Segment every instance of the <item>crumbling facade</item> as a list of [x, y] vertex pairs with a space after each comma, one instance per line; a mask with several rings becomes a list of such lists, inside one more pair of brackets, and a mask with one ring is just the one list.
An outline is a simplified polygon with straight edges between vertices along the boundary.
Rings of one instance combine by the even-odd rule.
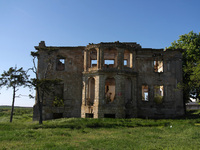
[[[55, 86], [54, 92], [45, 96], [43, 104], [43, 120], [65, 117], [100, 118], [131, 118], [135, 117], [152, 118], [174, 118], [184, 115], [184, 111], [183, 94], [181, 90], [177, 89], [177, 84], [182, 82], [182, 58], [181, 51], [179, 50], [142, 48], [139, 44], [135, 43], [116, 42], [108, 43], [90, 44], [86, 46], [70, 47], [47, 47], [42, 40], [39, 45], [35, 47], [39, 54], [38, 61], [38, 69], [39, 77], [42, 78], [56, 79], [57, 78], [63, 80], [60, 84]], [[34, 112], [33, 119], [35, 120], [39, 119], [38, 106], [37, 102], [34, 107]]]

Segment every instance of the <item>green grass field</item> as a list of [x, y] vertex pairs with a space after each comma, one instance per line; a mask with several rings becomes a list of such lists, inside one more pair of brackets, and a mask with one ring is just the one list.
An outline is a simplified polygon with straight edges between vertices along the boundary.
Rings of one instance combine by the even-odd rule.
[[173, 150], [182, 149], [200, 149], [200, 118], [199, 116], [200, 112], [189, 112], [186, 119], [178, 119], [174, 120], [168, 119], [159, 120], [145, 119], [95, 119], [67, 118], [45, 121], [43, 125], [39, 125], [38, 122], [32, 122], [32, 108], [15, 108], [15, 112], [13, 118], [13, 123], [9, 123], [10, 107], [0, 107], [0, 149], [6, 150], [11, 149], [27, 150], [34, 149], [52, 149], [56, 150], [75, 149], [98, 149], [102, 150], [107, 149], [128, 149], [132, 150], [145, 149], [175, 149]]

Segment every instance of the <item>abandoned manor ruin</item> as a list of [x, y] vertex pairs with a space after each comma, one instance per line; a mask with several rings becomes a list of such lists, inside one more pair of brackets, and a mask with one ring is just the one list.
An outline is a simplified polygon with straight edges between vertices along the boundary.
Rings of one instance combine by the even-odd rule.
[[[90, 43], [86, 46], [64, 47], [46, 46], [44, 41], [41, 41], [35, 48], [39, 54], [38, 59], [38, 74], [40, 79], [44, 78], [53, 79], [61, 79], [61, 82], [55, 86], [53, 92], [44, 95], [43, 108], [43, 119], [45, 120], [65, 117], [100, 118], [132, 118], [136, 117], [147, 118], [176, 118], [184, 115], [183, 91], [177, 88], [178, 83], [182, 83], [182, 55], [180, 49], [162, 49], [142, 48], [139, 44], [132, 42], [103, 42], [96, 44]], [[36, 99], [34, 107], [33, 120], [38, 120], [39, 118], [38, 104]]]

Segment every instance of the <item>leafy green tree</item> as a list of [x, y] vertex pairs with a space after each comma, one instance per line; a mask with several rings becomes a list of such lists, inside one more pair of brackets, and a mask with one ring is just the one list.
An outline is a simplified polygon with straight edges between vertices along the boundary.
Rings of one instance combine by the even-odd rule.
[[23, 86], [25, 86], [23, 87], [28, 86], [28, 80], [29, 76], [28, 76], [26, 71], [23, 70], [23, 68], [17, 69], [17, 67], [13, 68], [12, 66], [8, 71], [4, 71], [4, 72], [5, 73], [1, 74], [0, 81], [0, 87], [3, 87], [4, 86], [8, 88], [12, 88], [13, 90], [13, 95], [12, 106], [10, 118], [10, 122], [12, 122], [13, 115], [14, 109], [14, 105], [16, 94], [16, 93], [19, 89], [19, 87]]
[[185, 102], [189, 101], [190, 98], [199, 99], [200, 97], [200, 33], [198, 34], [192, 31], [187, 34], [181, 35], [178, 40], [173, 42], [171, 46], [168, 48], [173, 49], [178, 49], [180, 48], [186, 50], [182, 52], [183, 58], [183, 83], [179, 86], [183, 88], [184, 98]]

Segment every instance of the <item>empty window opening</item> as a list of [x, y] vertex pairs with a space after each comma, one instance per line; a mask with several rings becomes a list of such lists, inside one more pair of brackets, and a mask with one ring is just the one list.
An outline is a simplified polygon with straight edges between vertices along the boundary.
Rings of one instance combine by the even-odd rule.
[[158, 104], [159, 104], [163, 102], [164, 92], [164, 86], [154, 86], [154, 101]]
[[113, 68], [117, 67], [118, 54], [117, 50], [112, 48], [107, 48], [109, 49], [105, 49], [104, 52], [104, 68]]
[[113, 60], [106, 60], [103, 62], [107, 65], [111, 65], [110, 64], [114, 65], [115, 63], [115, 61]]
[[55, 107], [63, 107], [64, 105], [64, 84], [58, 84], [60, 85], [55, 85], [54, 88], [53, 96], [54, 94], [53, 105]]
[[125, 81], [125, 104], [126, 104], [131, 101], [132, 97], [132, 83], [131, 79], [127, 78]]
[[94, 114], [90, 113], [86, 113], [85, 116], [87, 118], [93, 118]]
[[156, 72], [160, 72], [158, 73], [163, 72], [163, 61], [159, 61], [155, 60], [154, 63], [154, 71]]
[[115, 63], [115, 60], [104, 60], [105, 67], [108, 68], [113, 68]]
[[65, 70], [65, 59], [63, 58], [58, 58], [56, 64], [56, 69], [57, 71], [61, 71]]
[[115, 118], [115, 114], [104, 114], [104, 118]]
[[127, 66], [127, 60], [124, 60], [124, 66], [128, 67]]
[[88, 94], [87, 105], [92, 106], [94, 104], [95, 94], [95, 79], [94, 78], [90, 78], [88, 82]]
[[148, 94], [148, 90], [149, 92], [148, 87], [147, 85], [143, 85], [142, 88], [142, 100], [144, 101], [148, 101], [149, 100], [148, 96], [149, 98]]
[[115, 79], [113, 78], [107, 78], [105, 82], [105, 97], [106, 103], [109, 103], [114, 101], [115, 97]]
[[90, 65], [89, 65], [92, 69], [92, 67], [96, 67], [97, 65], [97, 51], [95, 49], [91, 49], [93, 50], [90, 50], [89, 55], [89, 59], [90, 63], [89, 61]]
[[97, 65], [97, 60], [91, 60], [91, 67], [96, 67]]
[[63, 118], [63, 113], [53, 113], [53, 119], [56, 119]]
[[124, 66], [127, 67], [132, 68], [133, 64], [131, 63], [133, 63], [132, 58], [133, 60], [132, 54], [129, 50], [125, 50], [124, 53]]

